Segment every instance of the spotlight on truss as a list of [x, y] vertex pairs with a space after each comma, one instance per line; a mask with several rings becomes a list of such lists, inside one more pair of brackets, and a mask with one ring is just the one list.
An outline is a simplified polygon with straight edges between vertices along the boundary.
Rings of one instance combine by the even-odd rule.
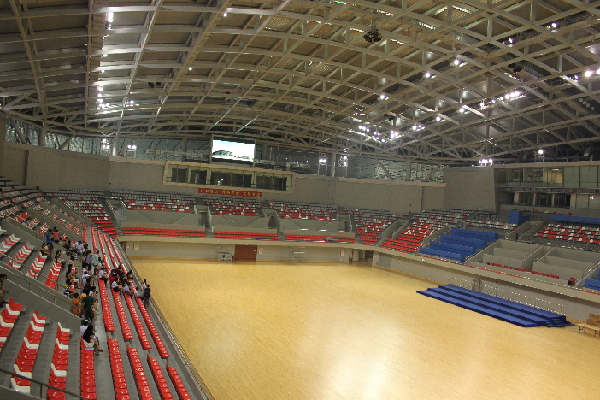
[[382, 37], [379, 31], [376, 27], [375, 21], [372, 22], [371, 30], [365, 33], [363, 37], [367, 42], [372, 43], [376, 43], [381, 41]]

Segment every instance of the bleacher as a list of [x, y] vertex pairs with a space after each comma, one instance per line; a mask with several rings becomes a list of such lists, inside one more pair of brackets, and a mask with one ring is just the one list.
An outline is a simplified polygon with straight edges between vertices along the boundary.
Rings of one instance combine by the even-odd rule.
[[540, 238], [553, 239], [557, 239], [572, 242], [580, 242], [592, 244], [600, 244], [600, 226], [559, 223], [547, 223], [541, 230], [537, 232], [536, 236]]
[[123, 202], [127, 209], [131, 209], [157, 211], [184, 212], [192, 212], [195, 201], [193, 197], [188, 195], [177, 193], [152, 192], [148, 191], [137, 191], [129, 190], [127, 191], [115, 191], [111, 193], [113, 197]]
[[213, 197], [203, 197], [203, 203], [209, 206], [213, 215], [230, 215], [253, 216], [258, 216], [262, 215], [262, 206], [256, 199], [225, 196], [217, 196]]
[[106, 233], [114, 237], [118, 235], [115, 225], [106, 211], [100, 199], [104, 194], [101, 192], [92, 192], [91, 196], [70, 189], [57, 192], [48, 192], [47, 195], [60, 198], [66, 205], [72, 208], [93, 222]]
[[433, 257], [437, 257], [456, 261], [464, 263], [467, 258], [472, 256], [480, 250], [485, 248], [491, 243], [495, 242], [499, 237], [498, 233], [494, 232], [471, 231], [471, 230], [452, 227], [450, 230], [450, 235], [441, 234], [439, 240], [429, 242], [428, 247], [421, 247], [418, 251], [422, 254]]
[[453, 285], [442, 285], [436, 288], [430, 288], [424, 291], [417, 291], [422, 295], [440, 300], [467, 309], [505, 321], [518, 326], [527, 327], [543, 326], [550, 327], [561, 327], [573, 325], [566, 320], [565, 315], [560, 315], [526, 305], [499, 298], [475, 291], [466, 289]]
[[329, 221], [334, 220], [337, 216], [337, 208], [332, 205], [305, 202], [279, 201], [267, 201], [267, 205], [278, 213], [279, 217], [285, 219], [295, 219], [312, 220]]
[[407, 253], [414, 253], [421, 247], [422, 241], [432, 234], [436, 232], [449, 224], [454, 224], [466, 218], [468, 213], [463, 210], [432, 210], [414, 216], [413, 222], [401, 233], [394, 238], [390, 238], [385, 240], [378, 246], [389, 249]]
[[[154, 312], [147, 311], [139, 298], [117, 295], [102, 283], [98, 283], [99, 294], [98, 317], [95, 326], [103, 348], [110, 351], [95, 356], [93, 351], [85, 348], [79, 334], [79, 318], [71, 314], [71, 301], [62, 294], [64, 274], [59, 263], [44, 256], [37, 250], [43, 241], [26, 223], [32, 216], [19, 220], [2, 220], [0, 231], [0, 272], [10, 273], [11, 279], [4, 284], [19, 301], [7, 297], [8, 303], [0, 312], [0, 366], [11, 371], [17, 375], [1, 375], [0, 385], [22, 393], [36, 396], [40, 393], [47, 399], [73, 398], [63, 390], [86, 399], [173, 399], [175, 395], [181, 399], [206, 398], [201, 389], [183, 366], [183, 360], [174, 348]], [[90, 248], [100, 249], [104, 257], [104, 266], [109, 270], [129, 265], [127, 259], [112, 238], [94, 227], [90, 227]], [[53, 205], [52, 209], [43, 207], [36, 212], [64, 217], [60, 206]], [[41, 389], [32, 379], [51, 385]], [[129, 362], [122, 362], [119, 354], [128, 354]], [[56, 299], [39, 303], [38, 296]], [[115, 326], [113, 319], [117, 317], [123, 325]], [[28, 291], [33, 287], [37, 292], [32, 296]], [[82, 226], [78, 221], [72, 221], [73, 225]], [[73, 235], [71, 231], [63, 230], [66, 235]], [[37, 313], [38, 306], [46, 312]]]
[[381, 232], [399, 218], [406, 218], [382, 210], [366, 209], [352, 209], [350, 212], [354, 219], [356, 227], [356, 233], [359, 237], [361, 243], [367, 245], [371, 245], [379, 241]]

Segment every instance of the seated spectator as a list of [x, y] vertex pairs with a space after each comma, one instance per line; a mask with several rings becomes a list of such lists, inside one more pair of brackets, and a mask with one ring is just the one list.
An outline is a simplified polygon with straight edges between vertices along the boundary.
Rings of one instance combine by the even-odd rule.
[[82, 336], [83, 343], [84, 341], [85, 350], [94, 350], [94, 354], [97, 355], [104, 350], [99, 347], [99, 342], [97, 338], [94, 333], [94, 327], [91, 325], [89, 325]]
[[131, 287], [127, 282], [123, 287], [122, 290], [123, 294], [127, 295], [128, 296], [132, 297], [134, 293]]
[[98, 271], [98, 280], [101, 280], [105, 282], [105, 284], [107, 283], [108, 279], [107, 275], [104, 268], [102, 267], [100, 267]]
[[73, 294], [72, 303], [72, 310], [73, 314], [77, 315], [81, 315], [80, 314], [81, 303], [79, 293], [75, 293]]
[[89, 321], [87, 320], [83, 320], [80, 327], [80, 335], [84, 336], [83, 335], [87, 329], [89, 324]]

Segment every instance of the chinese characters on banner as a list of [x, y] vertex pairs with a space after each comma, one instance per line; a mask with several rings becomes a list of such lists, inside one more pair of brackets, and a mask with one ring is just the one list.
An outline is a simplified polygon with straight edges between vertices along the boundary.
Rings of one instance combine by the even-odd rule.
[[252, 191], [225, 190], [221, 189], [198, 188], [198, 193], [215, 194], [232, 196], [243, 197], [262, 197], [262, 192]]

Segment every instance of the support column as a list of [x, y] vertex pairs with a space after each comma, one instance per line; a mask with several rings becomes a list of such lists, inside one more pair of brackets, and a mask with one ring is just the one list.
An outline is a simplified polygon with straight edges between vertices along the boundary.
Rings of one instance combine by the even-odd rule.
[[120, 139], [120, 134], [121, 133], [117, 132], [114, 137], [111, 147], [111, 152], [112, 156], [118, 156], [118, 152], [120, 147], [119, 145]]
[[38, 136], [38, 146], [45, 147], [46, 143], [46, 137], [47, 129], [45, 123], [44, 125], [41, 129]]
[[[182, 140], [181, 149], [182, 147], [182, 152], [187, 152], [188, 142], [188, 138], [183, 138]], [[186, 161], [186, 156], [185, 154], [181, 156], [181, 161], [184, 162]]]
[[412, 168], [412, 162], [410, 161], [406, 161], [406, 170], [405, 181], [410, 181], [410, 179]]
[[337, 158], [337, 153], [335, 152], [333, 152], [331, 156], [332, 157], [331, 164], [331, 176], [334, 177], [336, 176]]
[[0, 117], [0, 175], [3, 175], [4, 165], [4, 161], [6, 158], [4, 155], [4, 146], [6, 134], [7, 126], [7, 121]]

